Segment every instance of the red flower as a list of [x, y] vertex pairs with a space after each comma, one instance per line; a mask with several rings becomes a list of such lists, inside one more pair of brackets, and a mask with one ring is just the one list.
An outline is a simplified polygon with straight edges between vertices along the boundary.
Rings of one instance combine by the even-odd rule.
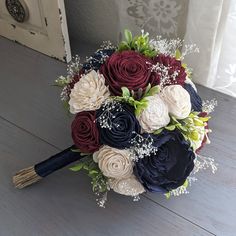
[[[168, 77], [168, 80], [164, 81], [164, 85], [169, 85], [178, 84], [183, 85], [186, 79], [187, 73], [186, 75], [185, 68], [181, 65], [181, 61], [180, 61], [175, 58], [168, 55], [160, 54], [153, 59], [153, 63], [154, 65], [158, 63], [159, 63], [160, 67], [168, 67], [168, 76], [164, 75], [166, 76], [164, 77]], [[154, 85], [161, 83], [162, 77], [162, 71], [157, 69], [157, 74], [155, 82], [154, 80]], [[176, 77], [175, 74], [175, 73], [178, 73]]]
[[109, 85], [110, 92], [114, 95], [121, 95], [121, 87], [126, 87], [130, 90], [134, 90], [134, 92], [137, 92], [139, 88], [145, 89], [148, 84], [153, 82], [155, 78], [154, 74], [153, 74], [150, 69], [151, 60], [140, 54], [134, 51], [125, 51], [113, 53], [101, 67], [100, 71], [104, 76], [106, 80], [106, 84]]
[[86, 153], [90, 153], [94, 152], [98, 150], [100, 146], [99, 139], [99, 135], [97, 127], [95, 122], [96, 116], [96, 115], [95, 111], [85, 111], [77, 114], [71, 126], [72, 130], [72, 138], [76, 147], [81, 151]]
[[[80, 69], [79, 73], [74, 75], [70, 83], [69, 82], [69, 86], [68, 84], [70, 91], [72, 89], [73, 89], [75, 84], [79, 81], [81, 77], [84, 73], [84, 70], [82, 69]], [[70, 93], [70, 92], [69, 90], [69, 95]]]

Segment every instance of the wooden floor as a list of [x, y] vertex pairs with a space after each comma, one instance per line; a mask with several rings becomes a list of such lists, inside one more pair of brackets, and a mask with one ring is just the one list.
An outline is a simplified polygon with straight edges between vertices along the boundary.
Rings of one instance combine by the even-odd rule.
[[[213, 144], [206, 146], [204, 154], [214, 157], [219, 164], [219, 171], [214, 176], [208, 171], [198, 174], [198, 183], [192, 186], [189, 194], [168, 200], [160, 195], [150, 194], [144, 195], [138, 203], [133, 202], [132, 199], [111, 193], [109, 197], [109, 201], [105, 209], [97, 208], [95, 198], [91, 191], [88, 178], [82, 174], [73, 173], [66, 168], [54, 174], [38, 184], [23, 190], [15, 190], [11, 182], [11, 176], [18, 170], [31, 165], [65, 148], [71, 144], [70, 131], [70, 124], [71, 118], [66, 115], [59, 101], [59, 90], [51, 85], [57, 76], [66, 72], [66, 65], [60, 62], [0, 37], [0, 236], [66, 236], [79, 235], [97, 236], [102, 235], [139, 236], [143, 235], [148, 236], [197, 236], [204, 235], [236, 236], [236, 99], [199, 86], [200, 95], [205, 99], [216, 98], [219, 104], [210, 123], [211, 127], [214, 131], [210, 137]], [[92, 47], [79, 45], [79, 53], [83, 56], [92, 51]]]

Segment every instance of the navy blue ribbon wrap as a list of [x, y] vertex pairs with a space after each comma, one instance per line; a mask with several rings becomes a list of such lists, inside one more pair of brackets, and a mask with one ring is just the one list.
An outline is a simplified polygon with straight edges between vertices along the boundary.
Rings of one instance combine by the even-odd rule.
[[35, 172], [41, 177], [45, 177], [50, 174], [68, 165], [73, 162], [74, 162], [83, 158], [83, 156], [81, 156], [79, 152], [72, 151], [73, 149], [77, 149], [76, 148], [74, 145], [58, 153], [43, 161], [39, 163], [34, 166]]

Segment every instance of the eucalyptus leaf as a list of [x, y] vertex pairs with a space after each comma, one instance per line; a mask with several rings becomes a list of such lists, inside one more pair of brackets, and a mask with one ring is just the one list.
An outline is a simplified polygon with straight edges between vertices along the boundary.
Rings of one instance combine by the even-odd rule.
[[145, 90], [144, 95], [146, 95], [149, 91], [151, 88], [151, 84], [149, 83]]
[[136, 108], [138, 109], [135, 110], [135, 115], [138, 116], [141, 114], [142, 110], [142, 108], [140, 106]]
[[84, 164], [85, 163], [81, 162], [76, 165], [70, 168], [68, 168], [72, 171], [80, 171], [83, 167]]
[[171, 118], [175, 123], [179, 123], [179, 121], [173, 116], [171, 116]]
[[187, 64], [186, 63], [182, 63], [182, 67], [186, 69], [187, 69]]
[[180, 125], [176, 125], [177, 128], [185, 132], [189, 131], [188, 130], [185, 126]]
[[131, 96], [134, 97], [135, 95], [135, 94], [134, 90], [131, 90]]
[[126, 98], [129, 97], [130, 97], [130, 92], [128, 88], [127, 87], [123, 87], [121, 88], [122, 92], [122, 96]]
[[179, 49], [177, 49], [175, 53], [175, 57], [178, 61], [181, 57], [181, 53]]
[[167, 199], [169, 199], [171, 195], [170, 192], [163, 194], [165, 195]]
[[152, 96], [158, 93], [159, 93], [160, 89], [160, 88], [158, 85], [153, 87], [149, 90], [148, 95], [148, 96]]
[[71, 149], [72, 152], [76, 152], [80, 153], [81, 151], [78, 149]]
[[170, 126], [167, 126], [164, 128], [168, 130], [171, 131], [175, 130], [176, 126], [174, 125], [168, 125]]
[[163, 128], [161, 128], [157, 130], [153, 133], [157, 135], [160, 134], [163, 130]]
[[183, 185], [186, 189], [187, 188], [189, 184], [189, 181], [186, 179]]
[[204, 122], [206, 122], [212, 117], [209, 116], [207, 117], [199, 117], [200, 120]]
[[199, 119], [195, 118], [192, 120], [194, 121], [194, 125], [199, 126], [204, 126], [204, 122]]
[[189, 136], [192, 140], [197, 141], [199, 140], [199, 135], [197, 131], [193, 131], [189, 133], [191, 134]]
[[132, 35], [131, 31], [130, 31], [126, 29], [124, 31], [125, 38], [128, 43], [130, 43], [132, 40]]

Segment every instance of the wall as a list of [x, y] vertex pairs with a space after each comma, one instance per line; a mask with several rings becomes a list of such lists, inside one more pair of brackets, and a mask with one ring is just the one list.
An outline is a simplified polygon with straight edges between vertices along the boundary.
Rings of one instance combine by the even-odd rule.
[[104, 40], [110, 40], [116, 43], [120, 36], [120, 33], [125, 28], [130, 28], [134, 33], [139, 33], [141, 28], [143, 28], [153, 36], [157, 34], [162, 35], [169, 38], [176, 37], [184, 38], [188, 5], [188, 0], [65, 0], [67, 19], [70, 37], [72, 41], [84, 42], [91, 44], [99, 45]]

